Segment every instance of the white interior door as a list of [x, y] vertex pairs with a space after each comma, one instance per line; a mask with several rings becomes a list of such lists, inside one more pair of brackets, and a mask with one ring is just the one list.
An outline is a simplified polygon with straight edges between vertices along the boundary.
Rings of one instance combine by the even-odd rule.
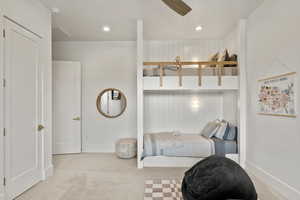
[[39, 74], [40, 76], [39, 66], [40, 38], [6, 19], [5, 24], [6, 37], [5, 38], [5, 60], [4, 75], [6, 80], [4, 109], [6, 134], [5, 139], [5, 166], [6, 188], [8, 199], [12, 199], [31, 187], [42, 179], [41, 158], [41, 136], [37, 129], [41, 112], [39, 100], [40, 99]]
[[54, 100], [54, 122], [53, 153], [56, 154], [79, 153], [81, 152], [81, 67], [80, 63], [76, 62], [70, 62], [56, 61], [53, 62]]

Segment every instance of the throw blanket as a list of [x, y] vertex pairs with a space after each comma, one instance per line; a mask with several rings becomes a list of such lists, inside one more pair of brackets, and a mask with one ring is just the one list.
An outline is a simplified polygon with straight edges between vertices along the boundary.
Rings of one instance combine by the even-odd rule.
[[153, 134], [144, 134], [144, 157], [149, 156], [163, 156], [186, 157], [199, 157], [204, 158], [215, 154], [215, 148], [213, 140], [204, 137], [200, 135], [194, 134], [183, 134], [177, 135], [173, 133], [157, 133]]
[[225, 157], [226, 154], [234, 154], [238, 153], [238, 151], [237, 142], [235, 141], [223, 140], [216, 138], [213, 137], [212, 140], [214, 141], [215, 147], [215, 155], [221, 156]]

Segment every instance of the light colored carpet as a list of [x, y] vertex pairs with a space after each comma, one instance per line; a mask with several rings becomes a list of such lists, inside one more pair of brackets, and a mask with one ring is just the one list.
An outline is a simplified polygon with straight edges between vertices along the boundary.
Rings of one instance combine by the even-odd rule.
[[[147, 168], [140, 170], [136, 168], [136, 160], [123, 160], [116, 158], [116, 156], [112, 154], [78, 154], [76, 155], [63, 155], [54, 157], [54, 165], [55, 169], [54, 176], [49, 178], [48, 180], [40, 183], [17, 198], [16, 200], [143, 200], [144, 196], [144, 185], [146, 180], [157, 179], [177, 179], [182, 180], [182, 178], [186, 169], [180, 168]], [[263, 183], [256, 177], [252, 175], [261, 200], [288, 200], [276, 193]]]
[[154, 179], [182, 179], [185, 169], [181, 168], [147, 168], [140, 170], [136, 168], [136, 160], [122, 160], [117, 158], [112, 154], [80, 154], [76, 155], [62, 155], [54, 157], [54, 163], [55, 169], [54, 176], [49, 178], [48, 180], [37, 185], [17, 198], [17, 200], [142, 200], [144, 197], [144, 186], [145, 180]]

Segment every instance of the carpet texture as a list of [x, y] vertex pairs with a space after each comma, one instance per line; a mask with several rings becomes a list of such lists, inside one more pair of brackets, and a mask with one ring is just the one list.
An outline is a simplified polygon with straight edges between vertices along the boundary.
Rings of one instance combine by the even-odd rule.
[[54, 176], [50, 177], [47, 181], [41, 182], [17, 198], [15, 200], [143, 200], [144, 196], [144, 185], [146, 180], [155, 179], [175, 179], [182, 180], [184, 173], [187, 169], [181, 168], [151, 168], [137, 169], [137, 163], [136, 159], [125, 160], [117, 158], [115, 154], [106, 154], [97, 153], [93, 154], [82, 154], [62, 155], [54, 156]]

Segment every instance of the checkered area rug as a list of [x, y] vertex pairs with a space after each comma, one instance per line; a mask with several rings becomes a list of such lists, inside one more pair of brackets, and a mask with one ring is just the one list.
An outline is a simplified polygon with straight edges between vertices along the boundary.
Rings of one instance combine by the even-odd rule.
[[145, 189], [144, 200], [183, 200], [181, 190], [181, 182], [178, 180], [172, 179], [174, 180], [159, 179], [155, 179], [157, 180], [146, 180], [145, 183]]

